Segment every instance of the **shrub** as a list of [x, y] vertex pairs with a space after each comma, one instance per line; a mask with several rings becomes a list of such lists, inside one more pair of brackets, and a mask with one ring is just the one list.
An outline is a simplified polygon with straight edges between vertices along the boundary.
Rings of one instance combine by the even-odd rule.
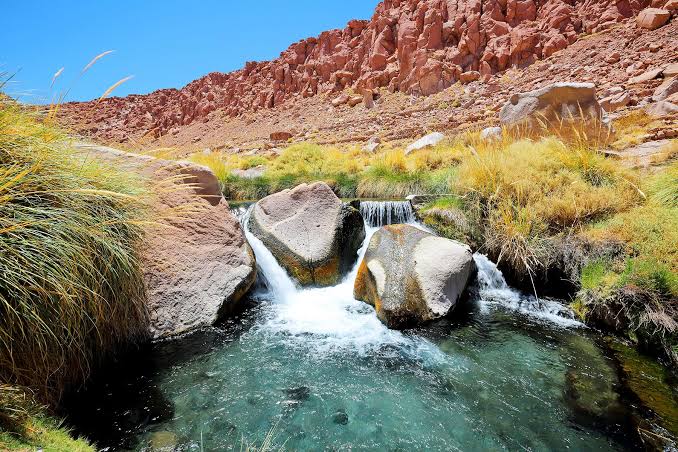
[[14, 105], [5, 102], [0, 108], [0, 272], [3, 276], [0, 280], [0, 382], [33, 388], [39, 402], [54, 403], [67, 385], [81, 381], [88, 375], [91, 364], [122, 341], [141, 336], [146, 329], [147, 315], [144, 299], [144, 287], [137, 246], [142, 237], [142, 222], [146, 221], [145, 188], [141, 181], [110, 168], [75, 156], [59, 131], [39, 122]]

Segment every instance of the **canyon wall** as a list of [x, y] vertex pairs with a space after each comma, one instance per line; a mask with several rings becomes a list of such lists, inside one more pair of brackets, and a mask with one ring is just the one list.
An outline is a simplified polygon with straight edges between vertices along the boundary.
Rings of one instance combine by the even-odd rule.
[[164, 89], [149, 94], [107, 99], [99, 103], [72, 103], [65, 106], [66, 115], [75, 122], [91, 124], [88, 130], [104, 138], [118, 138], [121, 133], [148, 133], [157, 138], [180, 126], [206, 119], [211, 112], [219, 109], [229, 116], [277, 106], [293, 98], [336, 92], [349, 88], [360, 91], [382, 88], [418, 95], [429, 95], [440, 91], [461, 80], [483, 79], [512, 67], [522, 67], [549, 56], [573, 43], [583, 33], [595, 33], [636, 14], [649, 4], [650, 0], [385, 0], [378, 5], [371, 20], [353, 20], [344, 28], [324, 32], [319, 36], [306, 39], [292, 45], [273, 61], [247, 63], [243, 69], [230, 73], [211, 73], [179, 89]]

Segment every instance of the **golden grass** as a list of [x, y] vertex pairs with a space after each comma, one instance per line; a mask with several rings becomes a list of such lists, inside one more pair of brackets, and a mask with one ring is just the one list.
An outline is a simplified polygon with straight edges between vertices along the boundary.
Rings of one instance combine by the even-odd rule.
[[65, 386], [82, 381], [87, 375], [91, 365], [120, 342], [143, 336], [146, 330], [147, 315], [138, 247], [143, 234], [141, 224], [147, 221], [146, 187], [133, 175], [123, 174], [108, 166], [74, 156], [63, 135], [8, 102], [0, 105], [0, 275], [0, 378], [1, 382], [33, 388], [40, 403], [52, 403], [58, 400]]

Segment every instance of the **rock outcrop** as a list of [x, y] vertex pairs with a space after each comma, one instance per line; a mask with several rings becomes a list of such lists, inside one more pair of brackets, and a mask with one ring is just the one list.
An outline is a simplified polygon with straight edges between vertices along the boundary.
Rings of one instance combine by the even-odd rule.
[[122, 167], [149, 179], [152, 187], [158, 188], [152, 207], [153, 223], [146, 227], [146, 235], [142, 251], [144, 277], [151, 323], [150, 332], [155, 339], [174, 336], [214, 324], [236, 304], [252, 285], [256, 276], [256, 265], [254, 255], [236, 218], [232, 215], [226, 202], [223, 198], [216, 177], [208, 168], [188, 162], [173, 162], [120, 151], [100, 146], [78, 145], [77, 149], [86, 158], [92, 158]]
[[435, 236], [410, 225], [390, 225], [382, 228], [373, 235], [363, 260], [360, 265], [354, 288], [354, 295], [356, 299], [364, 301], [375, 307], [379, 319], [390, 328], [401, 328], [420, 324], [443, 317], [453, 310], [465, 289], [475, 266], [470, 248], [458, 242]]
[[536, 127], [541, 123], [564, 120], [589, 120], [602, 121], [604, 113], [596, 97], [595, 85], [591, 83], [557, 83], [537, 90], [519, 94], [514, 94], [501, 110], [500, 115], [501, 123], [508, 126], [523, 124]]
[[252, 213], [249, 224], [250, 229], [255, 236], [260, 239], [292, 277], [303, 285], [330, 286], [339, 282], [342, 276], [350, 270], [357, 258], [357, 252], [365, 238], [364, 224], [361, 215], [357, 210], [342, 202], [324, 182], [318, 182], [313, 184], [302, 184], [291, 190], [287, 190], [268, 196], [257, 203]]
[[594, 2], [570, 2], [562, 0], [385, 0], [378, 5], [371, 20], [353, 20], [343, 29], [332, 30], [293, 44], [274, 61], [248, 62], [243, 69], [230, 73], [212, 73], [189, 84], [180, 90], [164, 89], [149, 94], [107, 99], [100, 102], [68, 104], [64, 109], [74, 122], [95, 124], [97, 137], [120, 141], [132, 131], [157, 137], [175, 132], [178, 127], [201, 121], [209, 121], [211, 112], [220, 111], [229, 116], [275, 107], [292, 99], [351, 89], [364, 94], [355, 99], [333, 97], [337, 106], [346, 103], [356, 105], [371, 98], [366, 92], [380, 88], [420, 95], [429, 95], [440, 91], [459, 81], [468, 81], [486, 77], [513, 67], [522, 67], [550, 56], [574, 43], [580, 34], [601, 31], [635, 15], [650, 4], [650, 0], [598, 0]]

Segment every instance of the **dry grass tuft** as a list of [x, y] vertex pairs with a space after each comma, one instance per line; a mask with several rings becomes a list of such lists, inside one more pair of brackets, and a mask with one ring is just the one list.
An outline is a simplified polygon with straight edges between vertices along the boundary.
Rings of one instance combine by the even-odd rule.
[[53, 404], [67, 385], [81, 381], [87, 376], [91, 365], [119, 343], [144, 334], [147, 320], [142, 273], [137, 247], [142, 237], [142, 223], [146, 221], [145, 186], [134, 177], [122, 174], [109, 167], [75, 158], [60, 132], [36, 120], [8, 102], [0, 105], [0, 275], [0, 382], [33, 388], [37, 401]]

